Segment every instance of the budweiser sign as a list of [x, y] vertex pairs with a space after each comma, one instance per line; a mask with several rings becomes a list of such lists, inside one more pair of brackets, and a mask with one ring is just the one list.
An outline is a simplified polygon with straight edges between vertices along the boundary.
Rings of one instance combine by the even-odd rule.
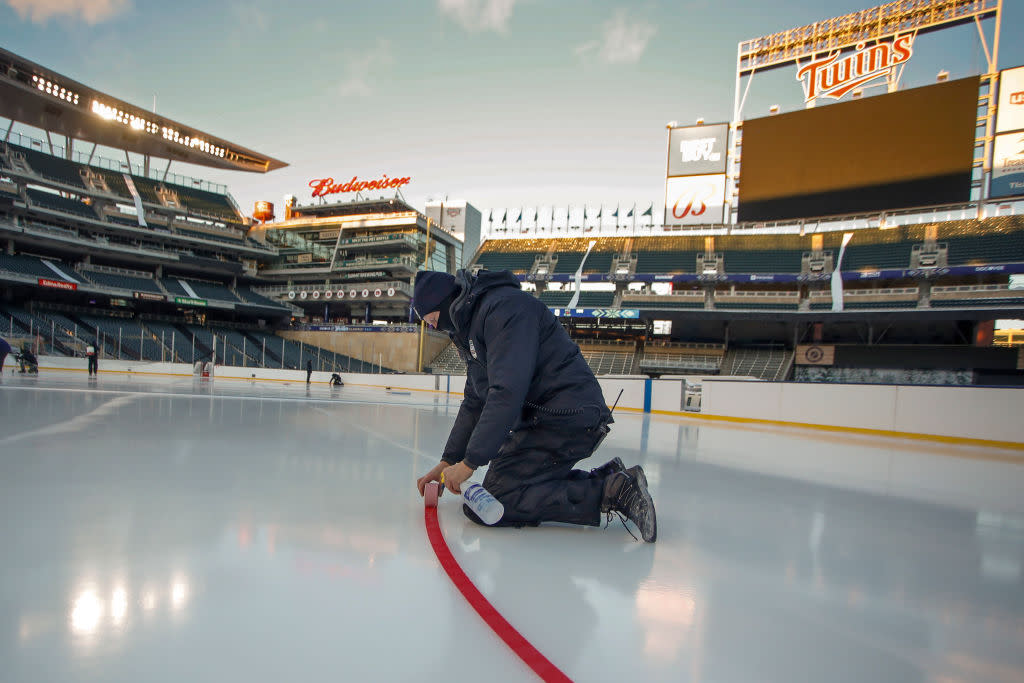
[[309, 185], [312, 189], [312, 197], [320, 197], [337, 193], [358, 192], [371, 190], [395, 189], [408, 184], [411, 180], [411, 177], [390, 178], [385, 174], [380, 179], [368, 181], [360, 181], [356, 175], [349, 182], [335, 184], [333, 177], [310, 180]]
[[908, 61], [912, 55], [913, 35], [897, 36], [890, 42], [882, 42], [869, 46], [864, 43], [857, 44], [855, 51], [844, 56], [840, 51], [813, 61], [799, 68], [796, 79], [802, 82], [807, 102], [819, 97], [838, 99], [873, 80], [886, 76], [892, 68]]

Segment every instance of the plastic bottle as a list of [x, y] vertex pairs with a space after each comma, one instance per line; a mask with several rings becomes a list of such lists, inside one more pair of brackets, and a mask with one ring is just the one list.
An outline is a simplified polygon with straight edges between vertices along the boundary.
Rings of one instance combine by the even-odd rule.
[[480, 484], [475, 483], [468, 486], [462, 486], [462, 496], [465, 504], [487, 525], [494, 525], [501, 519], [504, 513], [504, 506], [496, 499]]

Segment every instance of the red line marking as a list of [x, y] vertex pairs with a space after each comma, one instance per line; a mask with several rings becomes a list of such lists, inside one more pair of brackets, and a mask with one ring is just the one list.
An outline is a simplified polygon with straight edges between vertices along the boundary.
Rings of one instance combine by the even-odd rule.
[[455, 586], [486, 623], [513, 651], [526, 664], [546, 683], [572, 683], [570, 679], [538, 650], [503, 617], [477, 588], [458, 564], [446, 543], [438, 522], [437, 507], [424, 507], [424, 517], [427, 535], [434, 551], [443, 568]]

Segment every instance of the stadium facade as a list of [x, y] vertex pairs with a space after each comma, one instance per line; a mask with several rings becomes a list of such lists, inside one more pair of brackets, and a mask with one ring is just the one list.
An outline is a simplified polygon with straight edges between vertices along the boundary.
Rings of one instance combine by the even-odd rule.
[[[1024, 317], [1024, 290], [1015, 288], [1014, 275], [1024, 274], [1024, 220], [1012, 140], [1023, 134], [1024, 69], [998, 71], [992, 58], [985, 75], [903, 90], [895, 70], [910, 57], [917, 34], [998, 15], [998, 2], [953, 3], [951, 18], [889, 17], [889, 5], [741, 44], [736, 83], [763, 68], [778, 68], [805, 56], [807, 109], [759, 119], [685, 127], [670, 124], [664, 213], [641, 207], [555, 212], [545, 235], [536, 210], [489, 211], [488, 220], [466, 201], [431, 201], [420, 213], [400, 195], [408, 177], [313, 179], [308, 204], [287, 196], [281, 217], [264, 201], [247, 218], [223, 187], [169, 173], [172, 161], [264, 173], [284, 163], [121, 101], [1, 50], [6, 130], [0, 150], [0, 280], [8, 334], [71, 355], [96, 338], [108, 356], [186, 360], [213, 356], [221, 363], [300, 367], [315, 347], [318, 367], [352, 369], [383, 354], [395, 337], [377, 334], [372, 343], [340, 355], [333, 337], [375, 331], [408, 332], [411, 281], [418, 269], [508, 268], [560, 316], [597, 372], [633, 374], [748, 374], [769, 379], [938, 383], [1020, 383], [1024, 366], [1019, 348], [994, 346], [994, 320]], [[817, 153], [824, 144], [803, 144], [804, 155], [779, 166], [780, 150], [800, 136], [834, 137], [836, 129], [847, 131], [843, 165]], [[434, 342], [427, 356], [394, 369], [464, 370], [450, 348]], [[850, 28], [850, 36], [817, 40], [823, 24]], [[948, 112], [925, 135], [917, 128], [935, 108]], [[910, 126], [877, 136], [877, 122], [895, 118]], [[863, 89], [880, 77], [888, 86], [884, 95], [863, 98]], [[97, 156], [97, 144], [124, 150], [124, 161]], [[330, 202], [328, 195], [354, 193], [355, 201]], [[35, 136], [13, 130], [16, 122], [43, 132]], [[906, 22], [919, 24], [908, 40]], [[853, 101], [819, 105], [844, 96]]]

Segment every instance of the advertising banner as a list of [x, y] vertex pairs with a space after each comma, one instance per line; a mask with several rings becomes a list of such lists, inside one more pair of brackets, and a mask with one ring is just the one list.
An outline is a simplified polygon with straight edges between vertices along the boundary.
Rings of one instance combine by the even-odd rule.
[[1013, 133], [1007, 133], [996, 136], [993, 150], [992, 169], [989, 196], [993, 198], [1017, 196], [1024, 195], [1024, 131]]
[[147, 292], [134, 291], [133, 294], [134, 298], [142, 300], [165, 302], [167, 298], [164, 295]]
[[205, 299], [194, 298], [190, 297], [175, 297], [174, 300], [175, 304], [202, 307], [207, 307], [208, 303]]
[[715, 124], [670, 129], [667, 177], [702, 175], [725, 173], [726, 169], [728, 136], [729, 130], [728, 124]]
[[999, 95], [997, 107], [996, 133], [1004, 133], [1017, 130], [1024, 130], [1024, 67], [1018, 67], [1011, 69], [1003, 70], [1000, 75]]
[[800, 365], [809, 365], [830, 366], [834, 364], [835, 351], [835, 347], [830, 345], [798, 345], [796, 349], [795, 360], [795, 364]]
[[639, 309], [602, 309], [580, 308], [552, 308], [552, 313], [557, 317], [605, 318], [628, 319], [639, 319]]
[[726, 176], [722, 174], [668, 178], [666, 181], [665, 226], [671, 226], [723, 223]]
[[44, 278], [38, 278], [38, 286], [69, 291], [73, 291], [77, 290], [77, 284], [72, 282], [61, 281]]

